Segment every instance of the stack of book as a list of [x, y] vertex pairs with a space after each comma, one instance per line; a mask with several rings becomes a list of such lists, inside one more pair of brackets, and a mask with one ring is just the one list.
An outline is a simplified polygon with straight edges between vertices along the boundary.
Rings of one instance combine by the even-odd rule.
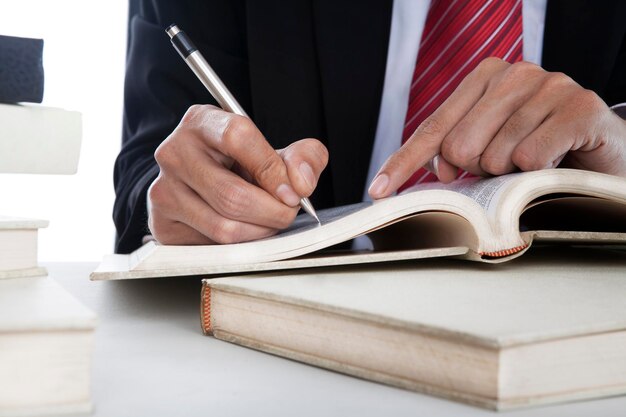
[[[93, 338], [96, 316], [53, 280], [38, 263], [37, 246], [38, 230], [48, 225], [48, 221], [15, 217], [0, 216], [0, 415], [51, 415], [83, 413], [91, 411], [90, 379]], [[76, 171], [82, 133], [80, 113], [32, 104], [17, 104], [18, 100], [41, 102], [43, 91], [43, 74], [41, 66], [41, 41], [0, 36], [0, 102], [13, 103], [0, 105], [0, 173], [69, 174]]]
[[[554, 169], [482, 179], [464, 179], [448, 184], [420, 184], [403, 194], [375, 202], [318, 211], [321, 226], [307, 215], [297, 218], [291, 228], [265, 240], [227, 245], [197, 246], [170, 246], [149, 242], [130, 255], [108, 255], [91, 277], [97, 281], [192, 275], [215, 276], [204, 280], [201, 302], [201, 323], [204, 333], [226, 341], [374, 381], [499, 410], [626, 393], [626, 179], [598, 173], [566, 169]], [[373, 250], [358, 253], [323, 249], [366, 233], [372, 241]], [[562, 254], [549, 248], [564, 244], [585, 247]], [[457, 259], [424, 259], [450, 257]]]
[[0, 370], [0, 415], [49, 415], [83, 413], [91, 410], [90, 391], [90, 365], [96, 316], [46, 274], [46, 270], [37, 264], [37, 243], [38, 229], [47, 226], [47, 221], [0, 216]]

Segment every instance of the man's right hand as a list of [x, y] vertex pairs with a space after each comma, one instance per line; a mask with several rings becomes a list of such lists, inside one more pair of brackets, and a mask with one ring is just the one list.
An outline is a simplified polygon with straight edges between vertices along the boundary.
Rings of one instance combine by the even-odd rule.
[[148, 224], [153, 236], [162, 244], [191, 244], [234, 243], [267, 237], [290, 225], [298, 212], [300, 198], [309, 196], [314, 190], [319, 177], [328, 162], [328, 153], [324, 145], [316, 139], [302, 139], [279, 151], [273, 149], [250, 119], [230, 113], [209, 105], [197, 105], [190, 107], [175, 130], [156, 150], [155, 157], [161, 171], [148, 190]]

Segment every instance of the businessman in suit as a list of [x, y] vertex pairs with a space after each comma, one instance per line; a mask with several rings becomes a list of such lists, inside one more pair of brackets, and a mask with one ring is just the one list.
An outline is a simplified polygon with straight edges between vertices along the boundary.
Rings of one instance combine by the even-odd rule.
[[[134, 251], [148, 233], [169, 244], [229, 243], [265, 237], [289, 225], [297, 212], [299, 198], [308, 195], [316, 208], [355, 203], [364, 197], [383, 198], [412, 183], [437, 179], [447, 183], [460, 175], [492, 175], [562, 166], [567, 166], [626, 176], [626, 122], [617, 115], [626, 95], [626, 3], [583, 0], [454, 0], [338, 1], [334, 0], [262, 1], [178, 1], [140, 1], [138, 14], [131, 21], [126, 82], [123, 146], [115, 165], [117, 252]], [[171, 46], [163, 29], [173, 22], [186, 31], [254, 121], [221, 111]]]

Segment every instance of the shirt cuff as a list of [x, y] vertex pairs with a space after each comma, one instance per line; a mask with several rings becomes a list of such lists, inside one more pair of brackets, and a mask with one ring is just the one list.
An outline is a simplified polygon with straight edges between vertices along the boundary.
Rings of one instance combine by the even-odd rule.
[[626, 120], [626, 103], [620, 103], [610, 107], [611, 110], [623, 119]]

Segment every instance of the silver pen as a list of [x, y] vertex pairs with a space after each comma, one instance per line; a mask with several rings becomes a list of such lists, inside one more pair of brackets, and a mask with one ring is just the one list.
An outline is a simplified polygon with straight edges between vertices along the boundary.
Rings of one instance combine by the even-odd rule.
[[[174, 47], [195, 74], [223, 109], [229, 112], [243, 116], [248, 117], [246, 113], [204, 58], [186, 34], [179, 29], [177, 25], [171, 24], [166, 30]], [[300, 199], [300, 204], [304, 211], [316, 219], [319, 224], [321, 224], [320, 220], [316, 213], [314, 208], [307, 197]]]

